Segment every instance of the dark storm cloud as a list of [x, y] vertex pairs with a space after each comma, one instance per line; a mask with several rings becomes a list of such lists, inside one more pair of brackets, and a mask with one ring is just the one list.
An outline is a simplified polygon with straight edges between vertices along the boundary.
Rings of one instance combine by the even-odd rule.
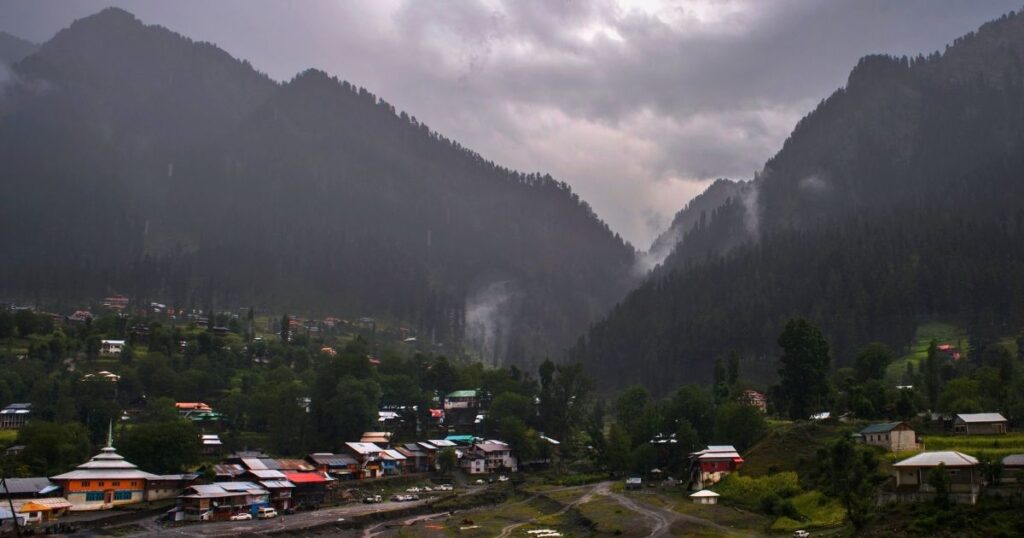
[[163, 25], [196, 39], [211, 41], [283, 81], [305, 67], [319, 67], [368, 89], [499, 163], [526, 171], [541, 170], [568, 181], [618, 232], [643, 247], [672, 214], [714, 177], [748, 177], [777, 149], [800, 117], [842, 84], [858, 58], [868, 53], [928, 54], [984, 22], [1020, 6], [1020, 1], [886, 0], [803, 1], [797, 0], [590, 1], [486, 0], [475, 2], [417, 1], [182, 1], [176, 2], [80, 0], [64, 2], [10, 1], [0, 4], [0, 29], [41, 42], [72, 20], [113, 4], [123, 6], [146, 22]]

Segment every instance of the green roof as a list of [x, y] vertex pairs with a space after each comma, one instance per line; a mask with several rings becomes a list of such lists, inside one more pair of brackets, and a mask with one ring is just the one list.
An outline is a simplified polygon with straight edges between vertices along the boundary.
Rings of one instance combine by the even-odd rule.
[[457, 390], [459, 391], [454, 391], [448, 394], [445, 398], [472, 398], [477, 396], [477, 390]]
[[901, 422], [894, 422], [890, 423], [885, 423], [873, 424], [869, 425], [860, 431], [861, 435], [862, 434], [885, 433], [891, 431], [903, 423]]
[[453, 441], [453, 442], [472, 443], [476, 438], [475, 436], [466, 434], [468, 435], [450, 435], [446, 437], [446, 440]]

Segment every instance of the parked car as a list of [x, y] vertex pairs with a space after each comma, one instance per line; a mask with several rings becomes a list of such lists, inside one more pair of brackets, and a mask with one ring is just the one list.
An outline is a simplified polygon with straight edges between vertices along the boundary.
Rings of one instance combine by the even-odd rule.
[[419, 496], [415, 494], [410, 494], [412, 495], [407, 495], [405, 500], [410, 501], [414, 501], [419, 500]]
[[417, 487], [411, 487], [406, 490], [406, 492], [411, 493], [419, 493], [421, 490], [421, 488]]
[[435, 489], [438, 491], [453, 491], [454, 487], [450, 484], [444, 484], [437, 486]]
[[485, 483], [486, 482], [482, 479], [477, 479], [475, 482], [476, 485], [484, 485]]
[[384, 501], [380, 495], [373, 495], [375, 496], [370, 496], [363, 499], [363, 503], [368, 504], [380, 503]]
[[794, 532], [794, 538], [808, 538], [810, 537], [810, 533], [808, 531], [804, 530], [798, 530]]
[[257, 511], [257, 515], [258, 519], [269, 519], [278, 517], [278, 514], [275, 508], [271, 507], [260, 507]]
[[642, 478], [638, 477], [631, 477], [626, 480], [625, 486], [627, 490], [641, 489], [643, 484]]
[[498, 481], [501, 482], [505, 482], [509, 480], [508, 476], [502, 475], [498, 477]]
[[252, 514], [245, 512], [238, 513], [230, 516], [230, 521], [244, 521], [252, 519]]

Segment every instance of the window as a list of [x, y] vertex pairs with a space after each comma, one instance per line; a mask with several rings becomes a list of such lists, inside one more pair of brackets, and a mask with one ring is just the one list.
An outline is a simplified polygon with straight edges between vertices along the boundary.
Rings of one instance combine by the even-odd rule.
[[86, 480], [84, 480], [80, 482], [80, 486], [85, 487], [91, 486], [90, 485], [90, 481]]
[[99, 486], [104, 486], [104, 481], [98, 481], [97, 484]]
[[131, 500], [132, 496], [132, 491], [116, 491], [114, 494], [114, 500], [119, 501], [124, 501]]
[[86, 492], [86, 502], [96, 502], [103, 501], [103, 492]]
[[130, 484], [132, 486], [136, 486], [137, 484], [137, 482], [135, 481], [131, 481]]
[[119, 486], [120, 484], [120, 482], [118, 481], [114, 481], [110, 484], [113, 486]]

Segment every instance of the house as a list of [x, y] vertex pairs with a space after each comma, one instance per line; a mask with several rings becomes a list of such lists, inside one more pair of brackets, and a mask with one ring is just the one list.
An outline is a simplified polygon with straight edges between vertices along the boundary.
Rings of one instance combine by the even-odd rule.
[[382, 447], [389, 447], [390, 445], [392, 434], [387, 432], [364, 432], [360, 440], [361, 443], [372, 443], [377, 444]]
[[1007, 419], [999, 413], [975, 413], [973, 414], [958, 414], [954, 416], [953, 431], [956, 434], [969, 435], [984, 435], [1005, 434], [1007, 431]]
[[322, 473], [314, 472], [286, 472], [285, 474], [288, 481], [292, 483], [295, 487], [292, 493], [294, 500], [294, 507], [316, 508], [323, 504], [329, 493], [329, 487], [334, 479]]
[[727, 475], [737, 470], [744, 461], [732, 445], [710, 445], [703, 450], [690, 454], [690, 482], [694, 489], [702, 489], [718, 482]]
[[360, 474], [360, 467], [359, 463], [353, 456], [346, 454], [322, 453], [315, 453], [307, 456], [307, 460], [315, 467], [318, 472], [325, 473], [336, 479], [343, 480], [351, 480], [359, 478]]
[[501, 441], [495, 440], [488, 440], [476, 443], [466, 449], [463, 458], [468, 457], [482, 456], [485, 461], [485, 472], [492, 473], [501, 471], [518, 472], [518, 463], [517, 458], [513, 455], [511, 447], [507, 444]]
[[460, 390], [449, 393], [445, 398], [443, 409], [446, 423], [451, 427], [468, 427], [473, 425], [476, 419], [480, 405], [480, 399], [476, 390]]
[[158, 476], [141, 470], [118, 454], [112, 446], [112, 442], [108, 437], [108, 445], [89, 461], [78, 466], [75, 470], [52, 477], [53, 481], [62, 488], [65, 496], [72, 504], [71, 511], [83, 511], [109, 509], [118, 506], [137, 503], [146, 500], [147, 483], [152, 480], [161, 480]]
[[356, 458], [359, 463], [359, 473], [358, 478], [377, 478], [381, 476], [382, 472], [382, 466], [380, 456], [382, 449], [374, 443], [350, 442], [346, 442], [345, 446]]
[[458, 434], [456, 435], [450, 435], [445, 438], [445, 440], [450, 441], [460, 446], [470, 446], [481, 439], [473, 435]]
[[872, 424], [859, 431], [859, 439], [867, 445], [884, 447], [887, 451], [896, 452], [920, 449], [915, 432], [910, 426], [903, 422]]
[[184, 474], [158, 475], [146, 483], [146, 501], [175, 498], [186, 488], [192, 485], [199, 479], [200, 475], [196, 473], [188, 473]]
[[385, 449], [381, 451], [381, 457], [382, 471], [385, 476], [394, 476], [402, 474], [403, 469], [406, 464], [406, 457], [400, 452], [394, 449]]
[[117, 356], [121, 354], [126, 344], [126, 340], [103, 339], [105, 340], [101, 340], [100, 354], [107, 356]]
[[417, 443], [407, 443], [397, 447], [396, 450], [406, 457], [406, 472], [417, 473], [428, 472], [430, 469], [430, 464], [427, 452]]
[[978, 470], [978, 460], [971, 456], [955, 451], [923, 452], [894, 464], [895, 490], [891, 492], [882, 492], [882, 501], [895, 502], [920, 502], [930, 500], [934, 497], [935, 490], [928, 482], [928, 475], [934, 469], [942, 465], [950, 480], [950, 499], [957, 503], [975, 504], [982, 485], [982, 479]]
[[748, 389], [743, 392], [739, 397], [739, 401], [744, 404], [756, 408], [764, 414], [767, 410], [767, 400], [765, 394], [759, 391]]
[[83, 324], [93, 319], [93, 315], [89, 311], [85, 310], [77, 310], [67, 317], [67, 321], [71, 323], [79, 324]]
[[129, 301], [128, 297], [119, 294], [115, 295], [104, 298], [102, 303], [104, 307], [105, 307], [117, 310], [121, 310], [125, 309], [128, 305]]
[[24, 516], [25, 522], [31, 525], [45, 525], [55, 521], [65, 514], [71, 509], [72, 505], [68, 500], [62, 497], [45, 497], [47, 498], [26, 499], [22, 499], [16, 502], [12, 501], [16, 513]]
[[17, 429], [26, 424], [30, 418], [32, 403], [12, 403], [0, 410], [0, 429]]
[[472, 475], [479, 474], [487, 474], [486, 459], [484, 455], [477, 453], [465, 453], [458, 461], [461, 469], [468, 474]]
[[694, 493], [689, 496], [695, 504], [717, 504], [719, 494], [706, 489], [702, 489]]
[[1006, 456], [1002, 460], [1002, 470], [1000, 482], [1005, 483], [1019, 484], [1024, 478], [1021, 471], [1024, 471], [1024, 454], [1014, 454]]
[[223, 443], [217, 434], [201, 434], [200, 438], [202, 445], [201, 451], [203, 455], [210, 456], [216, 455], [220, 453], [223, 447]]
[[6, 478], [0, 486], [0, 495], [14, 499], [26, 499], [52, 497], [57, 496], [61, 488], [47, 477], [32, 477], [30, 478]]
[[250, 482], [236, 481], [202, 485], [193, 485], [187, 488], [179, 498], [179, 508], [184, 514], [184, 518], [188, 520], [217, 521], [227, 520], [236, 513], [247, 512], [255, 516], [256, 509], [262, 506], [269, 506], [270, 493], [260, 485]]
[[104, 370], [94, 373], [84, 374], [83, 379], [90, 379], [97, 378], [116, 383], [122, 378], [118, 375], [108, 371]]

